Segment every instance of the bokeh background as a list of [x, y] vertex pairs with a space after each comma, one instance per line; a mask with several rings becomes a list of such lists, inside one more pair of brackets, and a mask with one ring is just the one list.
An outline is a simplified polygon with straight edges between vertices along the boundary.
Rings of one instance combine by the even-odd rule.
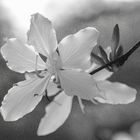
[[[133, 46], [136, 42], [140, 40], [140, 1], [136, 0], [0, 0], [0, 46], [2, 46], [7, 38], [13, 37], [17, 37], [23, 40], [26, 40], [26, 33], [29, 28], [30, 18], [31, 14], [38, 12], [49, 18], [52, 21], [57, 33], [57, 37], [59, 41], [64, 37], [69, 34], [77, 32], [79, 30], [88, 26], [95, 26], [100, 32], [100, 37], [98, 42], [106, 48], [110, 44], [112, 32], [114, 25], [118, 23], [120, 28], [121, 43], [126, 51]], [[135, 88], [138, 90], [137, 98], [135, 102], [128, 105], [113, 105], [101, 104], [95, 105], [88, 102], [84, 102], [86, 105], [86, 114], [82, 114], [82, 113], [76, 99], [75, 100], [71, 114], [65, 124], [54, 133], [47, 136], [38, 137], [36, 133], [39, 122], [44, 113], [44, 109], [47, 103], [45, 99], [39, 104], [35, 110], [18, 121], [14, 122], [4, 122], [0, 115], [0, 140], [71, 140], [140, 140], [140, 49], [138, 49], [129, 59], [121, 69], [110, 78], [110, 81], [119, 81]], [[4, 96], [14, 83], [24, 79], [24, 75], [12, 71], [8, 69], [2, 56], [0, 54], [0, 102], [2, 101]]]

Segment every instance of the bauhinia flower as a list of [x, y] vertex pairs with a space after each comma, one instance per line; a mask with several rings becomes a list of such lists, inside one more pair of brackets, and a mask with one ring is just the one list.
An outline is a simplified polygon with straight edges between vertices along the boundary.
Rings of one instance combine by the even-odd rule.
[[105, 80], [112, 75], [112, 72], [108, 71], [105, 69], [93, 75], [90, 74], [91, 68], [93, 71], [94, 64], [91, 65], [90, 58], [90, 54], [93, 48], [97, 44], [97, 40], [99, 33], [96, 29], [92, 27], [88, 27], [79, 31], [75, 34], [70, 35], [66, 37], [58, 44], [57, 41], [55, 31], [50, 21], [46, 18], [39, 14], [32, 15], [30, 29], [27, 34], [28, 38], [27, 43], [24, 43], [15, 38], [9, 39], [5, 45], [1, 48], [1, 52], [3, 56], [7, 62], [8, 67], [13, 70], [22, 73], [33, 73], [34, 71], [34, 76], [30, 76], [25, 80], [20, 82], [15, 85], [9, 90], [7, 95], [5, 96], [0, 109], [2, 115], [5, 121], [15, 121], [19, 119], [28, 113], [32, 111], [38, 104], [41, 100], [44, 95], [49, 96], [54, 96], [53, 100], [46, 108], [46, 112], [45, 116], [41, 120], [38, 130], [37, 135], [46, 135], [51, 133], [58, 129], [66, 120], [71, 112], [72, 104], [73, 97], [77, 95], [80, 106], [83, 112], [84, 105], [82, 103], [82, 99], [88, 100], [94, 102], [95, 99], [99, 101], [109, 103], [116, 104], [120, 103], [125, 104], [134, 101], [136, 94], [136, 90], [129, 87], [123, 84], [117, 83], [112, 83]]

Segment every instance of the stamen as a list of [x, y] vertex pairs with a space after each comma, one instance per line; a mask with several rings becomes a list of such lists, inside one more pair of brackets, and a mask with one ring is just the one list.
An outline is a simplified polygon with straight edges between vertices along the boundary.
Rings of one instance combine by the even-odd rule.
[[85, 107], [82, 102], [82, 100], [79, 96], [78, 98], [77, 96], [78, 100], [82, 113], [85, 113]]
[[97, 106], [98, 102], [94, 99], [89, 100], [94, 104], [96, 104]]
[[40, 78], [44, 78], [44, 76], [40, 75], [38, 70], [37, 69], [38, 56], [39, 55], [36, 55], [36, 59], [35, 68], [36, 75]]

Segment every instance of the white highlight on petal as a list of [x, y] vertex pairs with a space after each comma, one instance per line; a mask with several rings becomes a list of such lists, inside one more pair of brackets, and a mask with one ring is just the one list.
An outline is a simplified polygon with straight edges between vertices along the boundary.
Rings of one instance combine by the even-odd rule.
[[[9, 39], [5, 45], [3, 47], [2, 45], [1, 52], [2, 54], [5, 59], [6, 60], [8, 61], [7, 64], [9, 68], [15, 71], [23, 73], [26, 71], [31, 72], [31, 71], [35, 71], [35, 67], [36, 55], [38, 55], [35, 51], [33, 47], [26, 44], [24, 44], [18, 40], [14, 38], [13, 39]], [[46, 68], [45, 64], [41, 58], [39, 56], [38, 59], [38, 66], [37, 64], [38, 70], [44, 70]]]
[[90, 54], [93, 48], [97, 43], [98, 35], [99, 37], [99, 33], [96, 28], [91, 27], [87, 27], [87, 28], [81, 30], [75, 34], [70, 35], [64, 38], [60, 43], [58, 47], [60, 54], [61, 59], [64, 66], [70, 68], [75, 68], [88, 69], [90, 66]]
[[104, 96], [105, 94], [105, 99], [99, 98], [100, 97], [95, 97], [96, 100], [102, 103], [115, 104], [127, 104], [133, 102], [135, 100], [137, 91], [135, 89], [128, 86], [124, 84], [116, 82], [112, 82], [112, 83], [108, 81], [101, 81], [103, 82], [99, 82], [98, 85], [103, 92]]
[[57, 42], [56, 35], [55, 31], [51, 23], [52, 22], [48, 20], [48, 19], [37, 13], [37, 14], [32, 15], [30, 29], [28, 32], [28, 43], [34, 46], [38, 53], [40, 53], [46, 56], [48, 56], [52, 55], [52, 53], [56, 50], [57, 46]]
[[47, 135], [55, 131], [61, 126], [62, 126], [64, 122], [65, 122], [69, 115], [71, 111], [72, 105], [72, 101], [73, 97], [69, 96], [68, 96], [63, 92], [60, 93], [60, 94], [56, 96], [53, 102], [49, 104], [46, 108], [46, 113], [44, 117], [42, 118], [40, 123], [39, 126], [37, 133], [39, 136], [42, 135]]
[[41, 100], [44, 92], [49, 81], [48, 81], [50, 77], [49, 74], [46, 74], [46, 77], [41, 79], [42, 78], [38, 78], [38, 77], [27, 80], [17, 83], [17, 86], [12, 87], [8, 92], [9, 93], [5, 96], [3, 102], [2, 100], [2, 105], [0, 109], [2, 115], [5, 121], [15, 121], [22, 117], [28, 113], [30, 113], [37, 105]]

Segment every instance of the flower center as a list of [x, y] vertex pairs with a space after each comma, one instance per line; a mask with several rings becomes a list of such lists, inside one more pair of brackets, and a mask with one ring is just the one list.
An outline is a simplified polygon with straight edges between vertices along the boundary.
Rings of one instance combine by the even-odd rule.
[[52, 57], [53, 58], [49, 58], [46, 64], [47, 68], [49, 73], [54, 74], [56, 74], [58, 70], [60, 70], [62, 68], [62, 64], [61, 59], [57, 52], [55, 52]]

